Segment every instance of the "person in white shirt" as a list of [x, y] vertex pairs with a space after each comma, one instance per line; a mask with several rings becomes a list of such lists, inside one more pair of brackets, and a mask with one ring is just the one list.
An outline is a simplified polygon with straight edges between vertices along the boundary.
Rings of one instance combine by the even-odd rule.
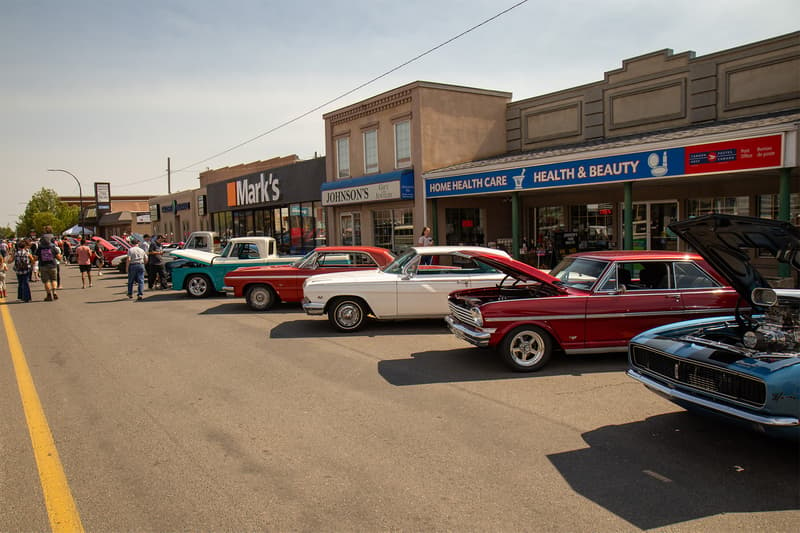
[[128, 258], [126, 270], [128, 274], [127, 297], [132, 300], [133, 294], [133, 285], [135, 281], [137, 285], [137, 301], [143, 300], [144, 282], [145, 265], [147, 261], [147, 253], [141, 247], [136, 246], [135, 237], [132, 242], [133, 246], [129, 249], [127, 254]]

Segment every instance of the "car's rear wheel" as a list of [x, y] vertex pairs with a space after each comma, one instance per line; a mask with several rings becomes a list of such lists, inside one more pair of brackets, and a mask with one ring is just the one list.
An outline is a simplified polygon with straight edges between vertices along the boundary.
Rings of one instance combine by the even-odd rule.
[[337, 299], [331, 303], [328, 313], [329, 322], [338, 330], [344, 332], [350, 332], [359, 330], [364, 324], [367, 318], [367, 308], [365, 303], [361, 300], [357, 298], [347, 297]]
[[514, 329], [506, 335], [500, 347], [501, 354], [505, 363], [513, 370], [519, 372], [531, 372], [539, 370], [549, 362], [553, 349], [553, 341], [549, 334], [537, 326], [521, 326]]
[[197, 298], [201, 298], [208, 297], [212, 291], [212, 287], [210, 279], [206, 276], [202, 274], [193, 274], [188, 277], [186, 281], [186, 291], [189, 296]]
[[252, 309], [256, 311], [264, 311], [268, 310], [273, 306], [277, 299], [277, 297], [273, 289], [266, 285], [256, 285], [248, 290], [246, 297], [246, 304]]

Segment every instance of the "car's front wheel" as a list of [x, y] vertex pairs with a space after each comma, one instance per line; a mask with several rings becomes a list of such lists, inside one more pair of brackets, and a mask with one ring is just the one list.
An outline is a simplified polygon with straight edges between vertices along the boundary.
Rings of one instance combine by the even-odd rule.
[[199, 298], [208, 297], [212, 291], [212, 287], [210, 279], [206, 276], [201, 274], [193, 274], [188, 277], [186, 281], [186, 290], [188, 295], [192, 297]]
[[271, 287], [264, 285], [256, 285], [248, 290], [246, 297], [246, 304], [252, 309], [256, 311], [265, 311], [270, 309], [274, 304], [276, 300], [276, 295], [274, 291]]
[[505, 363], [513, 370], [519, 372], [531, 372], [539, 370], [549, 362], [553, 349], [553, 341], [549, 334], [537, 326], [521, 326], [514, 329], [506, 335], [500, 347], [501, 354]]
[[350, 332], [359, 330], [364, 324], [367, 318], [367, 309], [365, 303], [357, 298], [345, 297], [338, 299], [331, 303], [328, 313], [329, 322], [338, 330], [344, 332]]

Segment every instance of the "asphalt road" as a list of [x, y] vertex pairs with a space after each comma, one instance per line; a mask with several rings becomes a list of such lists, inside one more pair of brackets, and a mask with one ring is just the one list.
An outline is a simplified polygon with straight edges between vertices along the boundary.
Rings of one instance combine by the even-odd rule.
[[[34, 284], [34, 303], [17, 303], [13, 272], [5, 307], [10, 313], [83, 527], [88, 531], [633, 531], [652, 528], [673, 531], [794, 531], [800, 520], [800, 462], [797, 445], [774, 440], [684, 412], [626, 377], [624, 354], [557, 358], [542, 372], [526, 376], [509, 372], [491, 352], [470, 347], [452, 337], [439, 320], [375, 324], [356, 334], [335, 334], [323, 317], [307, 317], [297, 305], [282, 305], [268, 313], [252, 313], [241, 300], [223, 297], [196, 300], [176, 291], [148, 292], [141, 303], [126, 299], [123, 275], [112, 273], [97, 279], [94, 287], [81, 290], [77, 267], [66, 267], [65, 286], [57, 302], [43, 302], [42, 284]], [[48, 531], [50, 523], [9, 344], [1, 341], [0, 352], [0, 531]]]

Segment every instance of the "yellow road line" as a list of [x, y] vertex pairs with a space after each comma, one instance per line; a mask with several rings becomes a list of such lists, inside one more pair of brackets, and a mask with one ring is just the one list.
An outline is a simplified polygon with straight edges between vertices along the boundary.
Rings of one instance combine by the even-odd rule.
[[25, 356], [9, 311], [6, 305], [0, 305], [0, 310], [15, 370], [18, 385], [31, 439], [51, 528], [54, 533], [69, 532], [83, 532], [83, 527], [74, 501], [49, 427], [34, 384]]

